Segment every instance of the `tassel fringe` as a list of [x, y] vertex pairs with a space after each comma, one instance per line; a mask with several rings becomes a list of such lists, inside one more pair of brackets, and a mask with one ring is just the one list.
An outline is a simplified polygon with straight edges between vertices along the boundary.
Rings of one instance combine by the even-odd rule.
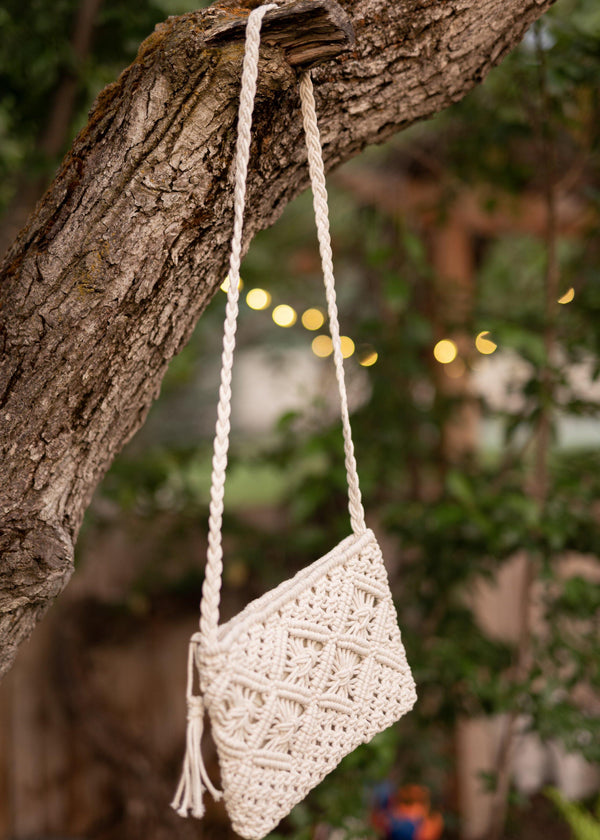
[[222, 792], [216, 789], [210, 780], [203, 761], [201, 745], [204, 723], [204, 714], [205, 710], [202, 697], [193, 694], [194, 659], [193, 641], [189, 647], [188, 665], [187, 720], [186, 749], [182, 773], [174, 798], [171, 805], [181, 817], [186, 817], [190, 814], [197, 818], [203, 817], [205, 810], [203, 800], [205, 787], [209, 790], [215, 800], [222, 799]]

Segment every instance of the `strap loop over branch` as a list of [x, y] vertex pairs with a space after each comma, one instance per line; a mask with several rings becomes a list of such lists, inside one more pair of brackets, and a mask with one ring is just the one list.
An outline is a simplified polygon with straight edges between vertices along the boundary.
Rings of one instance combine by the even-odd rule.
[[[230, 430], [232, 368], [238, 312], [241, 247], [247, 171], [250, 149], [252, 117], [258, 70], [261, 22], [267, 11], [277, 8], [277, 4], [267, 4], [252, 11], [248, 18], [242, 75], [235, 161], [234, 218], [223, 343], [221, 378], [214, 444], [210, 498], [207, 561], [200, 608], [200, 628], [204, 644], [208, 650], [216, 644], [219, 618], [219, 607], [223, 565], [222, 538], [221, 534], [224, 504], [224, 490]], [[349, 492], [349, 510], [353, 533], [360, 535], [366, 530], [351, 432], [336, 301], [324, 168], [310, 70], [301, 73], [300, 93], [308, 153], [308, 159], [313, 195], [313, 203], [324, 278], [335, 367], [340, 397], [346, 468]]]

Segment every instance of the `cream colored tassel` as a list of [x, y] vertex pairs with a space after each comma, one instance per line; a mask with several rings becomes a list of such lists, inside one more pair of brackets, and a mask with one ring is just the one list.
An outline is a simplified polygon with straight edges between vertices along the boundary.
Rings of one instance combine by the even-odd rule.
[[193, 694], [194, 672], [194, 653], [195, 641], [189, 644], [188, 665], [187, 710], [187, 726], [186, 749], [182, 773], [178, 787], [171, 805], [182, 817], [187, 817], [190, 813], [197, 818], [201, 818], [205, 811], [203, 800], [205, 786], [209, 790], [215, 800], [222, 799], [222, 792], [216, 789], [210, 780], [203, 761], [201, 745], [204, 725], [204, 705], [202, 697]]

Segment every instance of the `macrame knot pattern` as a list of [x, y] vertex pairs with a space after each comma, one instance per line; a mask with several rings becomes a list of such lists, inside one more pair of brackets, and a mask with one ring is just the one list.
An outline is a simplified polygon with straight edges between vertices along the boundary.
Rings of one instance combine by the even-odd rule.
[[263, 702], [259, 693], [246, 686], [233, 684], [223, 697], [222, 704], [215, 708], [216, 716], [223, 728], [230, 738], [243, 740], [247, 733], [256, 721], [259, 710]]
[[351, 535], [328, 554], [254, 602], [219, 629], [218, 644], [209, 660], [200, 654], [202, 681], [214, 739], [218, 749], [225, 803], [235, 830], [246, 838], [262, 838], [350, 751], [405, 714], [416, 700], [414, 683], [406, 659], [381, 553], [373, 533], [369, 530], [359, 536]]
[[286, 676], [298, 682], [303, 682], [307, 677], [315, 664], [321, 645], [304, 638], [296, 638], [292, 637], [290, 641], [284, 672]]

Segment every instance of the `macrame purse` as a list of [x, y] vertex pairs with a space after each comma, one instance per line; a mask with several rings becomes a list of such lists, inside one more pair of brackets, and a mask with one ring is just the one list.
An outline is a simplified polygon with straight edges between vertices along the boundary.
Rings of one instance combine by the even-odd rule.
[[[341, 405], [352, 534], [322, 558], [256, 600], [225, 624], [219, 625], [219, 601], [222, 572], [221, 528], [230, 421], [231, 377], [238, 305], [238, 290], [242, 227], [253, 102], [256, 86], [261, 19], [271, 4], [254, 9], [248, 18], [238, 123], [233, 230], [223, 347], [221, 379], [212, 472], [207, 561], [200, 610], [200, 631], [192, 636], [189, 648], [187, 702], [188, 710], [187, 743], [182, 776], [172, 806], [182, 815], [203, 816], [203, 786], [224, 801], [234, 829], [245, 838], [263, 838], [350, 751], [399, 719], [416, 701], [414, 682], [406, 659], [381, 552], [372, 531], [366, 528], [351, 435], [335, 296], [324, 171], [310, 73], [301, 75], [300, 90], [315, 211]], [[201, 742], [205, 709], [209, 714], [220, 765], [223, 792], [214, 789], [202, 761]], [[197, 672], [201, 694], [193, 693]]]

